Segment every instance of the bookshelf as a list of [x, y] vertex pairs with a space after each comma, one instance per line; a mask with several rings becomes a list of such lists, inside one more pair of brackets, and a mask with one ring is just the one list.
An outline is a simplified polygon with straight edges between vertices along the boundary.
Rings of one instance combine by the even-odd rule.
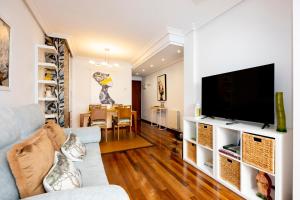
[[[45, 120], [51, 119], [55, 119], [57, 121], [58, 114], [55, 108], [57, 108], [57, 104], [58, 100], [57, 95], [55, 92], [57, 85], [57, 79], [56, 79], [58, 67], [55, 64], [46, 62], [46, 54], [52, 54], [56, 55], [58, 53], [55, 47], [46, 45], [36, 45], [35, 50], [35, 103], [39, 104], [42, 110], [45, 114]], [[51, 95], [46, 95], [46, 90], [50, 91]], [[52, 110], [48, 108], [51, 106]]]
[[[207, 119], [201, 119], [201, 117], [184, 117], [183, 150], [183, 160], [216, 180], [234, 192], [247, 199], [259, 200], [260, 198], [256, 196], [257, 190], [256, 176], [259, 171], [265, 172], [270, 178], [272, 182], [271, 196], [273, 200], [279, 200], [292, 199], [292, 130], [290, 130], [286, 133], [277, 133], [274, 127], [263, 129], [262, 130], [260, 124], [250, 123], [241, 123], [229, 125], [226, 125], [227, 120], [205, 118]], [[274, 173], [270, 172], [254, 164], [250, 164], [243, 161], [242, 151], [243, 143], [243, 134], [247, 134], [245, 133], [273, 139], [275, 144], [274, 157], [275, 168]], [[221, 157], [235, 163], [235, 167], [238, 167], [240, 172], [238, 178], [240, 183], [240, 187], [237, 187], [221, 177]], [[212, 148], [201, 144], [197, 141], [203, 140], [199, 136], [198, 131], [201, 124], [209, 125], [212, 126]], [[240, 159], [219, 151], [221, 149], [228, 144], [239, 144], [240, 148], [239, 153]], [[190, 148], [187, 147], [191, 144], [195, 145], [196, 152], [195, 153], [196, 160], [191, 159], [188, 157]], [[206, 162], [212, 162], [212, 166], [208, 167]]]

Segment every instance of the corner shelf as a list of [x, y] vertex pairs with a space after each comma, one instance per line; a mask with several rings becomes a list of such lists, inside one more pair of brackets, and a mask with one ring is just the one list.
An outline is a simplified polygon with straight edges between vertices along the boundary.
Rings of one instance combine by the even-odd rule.
[[55, 97], [50, 97], [52, 98], [46, 97], [41, 97], [40, 96], [39, 101], [57, 101], [59, 100]]
[[41, 84], [55, 85], [57, 85], [57, 82], [56, 81], [48, 80], [38, 80], [38, 83]]
[[48, 119], [52, 119], [57, 118], [57, 114], [56, 113], [54, 114], [45, 114], [45, 118]]
[[[276, 132], [274, 127], [262, 129], [260, 124], [247, 124], [243, 123], [230, 125], [226, 125], [227, 120], [215, 119], [202, 119], [199, 117], [185, 117], [184, 120], [183, 136], [184, 140], [183, 156], [183, 160], [210, 176], [234, 192], [246, 199], [260, 200], [260, 198], [256, 196], [257, 191], [256, 176], [259, 171], [265, 172], [271, 179], [274, 186], [271, 191], [271, 196], [273, 200], [283, 200], [292, 198], [292, 181], [291, 157], [290, 156], [292, 144], [292, 130], [288, 129], [288, 133], [284, 134]], [[247, 133], [257, 135], [264, 137], [273, 138], [276, 146], [274, 153], [275, 172], [271, 173], [266, 170], [261, 169], [255, 165], [249, 164], [244, 162], [242, 149], [243, 145], [242, 137], [244, 133]], [[221, 156], [239, 163], [240, 177], [234, 180], [239, 180], [240, 184], [239, 188], [222, 178], [220, 174]], [[198, 127], [200, 123], [213, 126], [213, 143], [212, 148], [199, 144], [198, 141], [200, 141], [198, 133]], [[240, 144], [240, 159], [239, 159], [218, 151], [228, 144]], [[188, 142], [196, 145], [196, 162], [191, 161], [188, 157], [187, 146]], [[204, 163], [209, 160], [213, 164], [212, 168], [207, 167]]]
[[40, 67], [48, 69], [52, 69], [57, 70], [58, 68], [55, 64], [51, 63], [43, 62], [39, 62], [38, 65]]
[[[41, 109], [45, 113], [45, 119], [55, 119], [57, 122], [58, 114], [58, 110], [51, 114], [46, 114], [47, 113], [51, 113], [52, 108], [58, 108], [58, 99], [55, 93], [55, 89], [58, 84], [56, 80], [44, 80], [47, 79], [54, 79], [57, 75], [58, 71], [58, 67], [56, 64], [47, 62], [47, 58], [49, 54], [52, 55], [56, 55], [59, 53], [54, 46], [52, 46], [41, 44], [37, 44], [35, 47], [35, 103], [40, 105]], [[55, 96], [49, 98], [44, 96], [47, 89], [51, 90], [52, 96]]]
[[58, 54], [58, 53], [55, 47], [53, 46], [52, 46], [41, 44], [37, 45], [36, 45], [39, 51], [43, 51], [43, 53], [47, 53]]

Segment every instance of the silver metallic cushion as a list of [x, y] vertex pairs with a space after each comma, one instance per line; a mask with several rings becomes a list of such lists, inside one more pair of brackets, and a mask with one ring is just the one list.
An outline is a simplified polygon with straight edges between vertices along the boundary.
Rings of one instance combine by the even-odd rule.
[[66, 157], [66, 156], [59, 152], [55, 152], [55, 157], [53, 166], [43, 180], [43, 185], [46, 191], [48, 192], [65, 190], [70, 189], [80, 188], [82, 185], [82, 179], [81, 175], [80, 170], [76, 169], [74, 163]]
[[74, 134], [72, 132], [68, 137], [64, 144], [62, 145], [61, 150], [64, 155], [69, 159], [73, 161], [82, 161], [84, 157], [86, 154], [86, 148], [84, 144], [80, 142], [79, 138]]

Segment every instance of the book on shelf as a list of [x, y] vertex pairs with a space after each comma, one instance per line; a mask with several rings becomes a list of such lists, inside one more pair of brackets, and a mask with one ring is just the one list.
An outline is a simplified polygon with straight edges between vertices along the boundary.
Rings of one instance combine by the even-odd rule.
[[240, 154], [236, 153], [226, 149], [219, 149], [219, 153], [220, 152], [224, 154], [234, 158], [240, 160]]
[[223, 150], [224, 149], [231, 151], [235, 153], [240, 154], [240, 146], [238, 145], [232, 144], [227, 145], [223, 146]]

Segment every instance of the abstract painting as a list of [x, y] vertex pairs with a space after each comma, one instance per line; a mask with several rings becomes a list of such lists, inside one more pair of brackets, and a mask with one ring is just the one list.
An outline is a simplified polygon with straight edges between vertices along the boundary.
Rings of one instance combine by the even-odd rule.
[[10, 28], [8, 24], [6, 23], [0, 18], [0, 90], [8, 90], [9, 88], [9, 69], [10, 41]]
[[157, 100], [160, 101], [166, 101], [167, 99], [167, 89], [166, 74], [164, 74], [157, 77]]
[[93, 72], [93, 77], [96, 82], [101, 86], [101, 90], [99, 95], [99, 99], [101, 104], [115, 104], [115, 102], [110, 96], [108, 92], [108, 89], [113, 86], [113, 82], [111, 77], [110, 74], [99, 72], [95, 72], [94, 74]]

